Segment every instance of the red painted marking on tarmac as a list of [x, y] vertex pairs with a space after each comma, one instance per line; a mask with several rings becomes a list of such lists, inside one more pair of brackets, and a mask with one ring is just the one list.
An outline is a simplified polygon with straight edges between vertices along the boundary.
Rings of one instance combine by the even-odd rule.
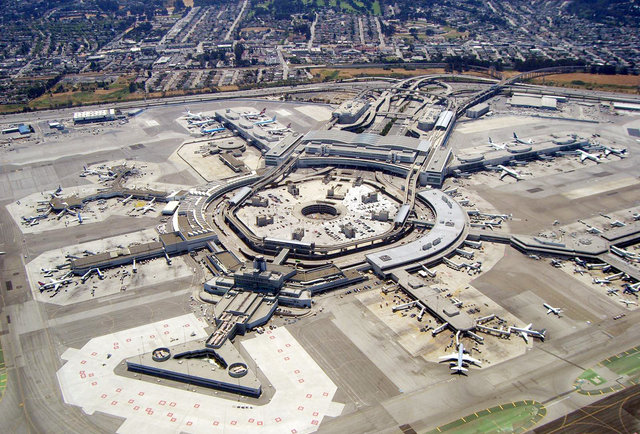
[[79, 363], [83, 365], [86, 364], [86, 360], [83, 360]]
[[260, 426], [264, 425], [263, 424], [263, 421], [257, 421], [257, 425]]
[[283, 420], [279, 417], [276, 417], [275, 420], [278, 424], [280, 422]]
[[131, 342], [131, 338], [127, 338], [126, 341], [126, 342], [130, 343], [128, 342]]
[[95, 381], [94, 380], [91, 384], [91, 386], [96, 386], [98, 383]]
[[190, 328], [190, 323], [189, 325], [188, 323], [183, 326], [188, 328], [189, 326]]
[[102, 394], [101, 397], [103, 399], [107, 397], [107, 395], [106, 394]]
[[306, 394], [306, 397], [307, 399], [312, 398], [312, 394]]
[[134, 409], [136, 411], [140, 409], [140, 407], [138, 406], [134, 406], [133, 410]]
[[220, 425], [219, 424], [219, 422], [217, 421], [213, 421], [213, 425], [216, 426]]
[[164, 331], [164, 334], [167, 335], [169, 334], [169, 331]]
[[188, 421], [186, 424], [188, 426], [190, 426], [194, 423], [192, 421]]
[[272, 332], [273, 331], [269, 330], [265, 333], [268, 334], [272, 334]]
[[304, 409], [304, 407], [302, 406], [298, 406], [298, 410], [301, 411], [305, 410]]
[[300, 372], [300, 370], [295, 370], [294, 372], [295, 374], [299, 374]]
[[144, 396], [144, 392], [139, 392], [138, 395], [140, 396]]
[[252, 423], [256, 420], [253, 418], [252, 418], [248, 419], [249, 424], [250, 423]]
[[323, 396], [326, 397], [328, 396], [328, 392], [323, 392]]
[[153, 409], [151, 408], [146, 408], [145, 412], [146, 411], [148, 413], [153, 411]]
[[168, 412], [170, 413], [167, 413], [167, 417], [173, 417], [173, 413], [172, 412]]
[[230, 425], [236, 425], [237, 423], [238, 422], [234, 420], [230, 422]]
[[296, 434], [297, 432], [297, 430], [296, 429], [292, 429], [291, 432], [292, 434]]
[[284, 351], [282, 349], [278, 349], [277, 351], [278, 353], [282, 353]]
[[317, 417], [319, 414], [317, 411], [315, 412], [313, 412], [313, 416]]
[[169, 404], [171, 407], [175, 407], [176, 405], [176, 403], [175, 402], [172, 402]]
[[268, 338], [272, 339], [275, 339], [275, 336], [271, 336]]
[[163, 405], [163, 407], [166, 403], [166, 401], [164, 400], [160, 400], [159, 403], [159, 405]]
[[285, 343], [285, 347], [291, 347], [291, 344], [287, 343], [286, 345]]
[[176, 418], [171, 418], [170, 420], [171, 422], [175, 422], [176, 420]]
[[94, 377], [94, 373], [89, 373], [88, 376], [90, 378]]
[[154, 411], [152, 410], [148, 412], [147, 412], [150, 416], [154, 414]]
[[288, 357], [284, 357], [284, 360], [287, 361], [291, 359], [287, 356]]
[[198, 403], [194, 404], [194, 408], [199, 408], [200, 406], [200, 404], [196, 404]]
[[122, 391], [122, 389], [121, 388], [117, 388], [116, 391], [117, 393], [118, 391], [118, 393]]
[[155, 335], [150, 335], [149, 337], [152, 339], [156, 338], [155, 337]]
[[130, 404], [134, 403], [134, 400], [133, 399], [129, 399], [128, 402]]
[[114, 400], [114, 401], [111, 402], [112, 407], [113, 406], [117, 405], [118, 402]]
[[314, 420], [311, 421], [312, 426], [313, 425], [316, 425], [316, 427], [319, 423], [319, 421], [314, 419]]
[[300, 383], [304, 383], [304, 378], [303, 380], [302, 378], [297, 381]]
[[92, 356], [96, 356], [97, 354], [97, 352], [92, 352], [91, 354]]
[[168, 324], [164, 324], [163, 326], [164, 328], [168, 328], [170, 326]]

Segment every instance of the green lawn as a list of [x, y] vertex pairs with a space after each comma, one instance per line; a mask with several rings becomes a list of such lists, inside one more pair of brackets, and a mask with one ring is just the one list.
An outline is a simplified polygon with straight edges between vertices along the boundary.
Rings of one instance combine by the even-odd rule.
[[640, 373], [640, 350], [635, 348], [626, 352], [629, 354], [622, 353], [618, 355], [601, 362], [604, 366], [619, 375], [624, 375], [631, 376]]
[[372, 4], [372, 8], [373, 14], [378, 16], [381, 15], [381, 9], [380, 4], [378, 0], [377, 0]]
[[518, 402], [506, 404], [474, 413], [432, 430], [427, 434], [435, 434], [445, 432], [460, 434], [492, 433], [505, 432], [524, 432], [539, 422], [546, 414], [546, 410], [543, 405], [534, 401], [518, 401]]
[[0, 346], [0, 399], [1, 399], [4, 393], [7, 383], [7, 372], [6, 367], [4, 361], [2, 348]]
[[593, 369], [589, 369], [582, 374], [577, 378], [580, 380], [586, 380], [593, 384], [594, 385], [598, 386], [606, 382], [606, 380], [596, 373]]

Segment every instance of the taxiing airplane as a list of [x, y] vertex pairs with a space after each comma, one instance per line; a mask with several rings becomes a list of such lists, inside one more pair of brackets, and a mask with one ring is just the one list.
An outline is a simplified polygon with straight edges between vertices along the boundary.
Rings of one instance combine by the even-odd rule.
[[638, 303], [634, 301], [631, 301], [623, 299], [619, 299], [620, 302], [624, 304], [628, 307], [630, 305], [638, 305]]
[[555, 308], [546, 303], [543, 303], [543, 305], [546, 309], [547, 307], [547, 314], [553, 313], [554, 314], [558, 316], [560, 316], [561, 313], [563, 313], [563, 309], [561, 308]]
[[440, 362], [449, 361], [450, 363], [450, 369], [455, 373], [461, 374], [468, 371], [467, 367], [468, 367], [470, 363], [478, 366], [482, 365], [480, 361], [469, 356], [465, 354], [464, 344], [459, 343], [458, 347], [458, 351], [445, 356], [440, 357]]
[[522, 328], [516, 327], [510, 327], [511, 330], [517, 332], [522, 336], [526, 343], [529, 343], [528, 335], [534, 337], [544, 341], [545, 337], [546, 330], [544, 329], [540, 330], [536, 330], [532, 329], [532, 325], [530, 322], [526, 327]]
[[590, 153], [580, 149], [578, 149], [577, 152], [580, 158], [581, 163], [582, 163], [587, 159], [589, 159], [597, 163], [601, 163], [600, 154], [596, 154]]
[[521, 139], [517, 136], [516, 132], [513, 132], [513, 136], [514, 140], [516, 143], [525, 144], [529, 145], [533, 143], [532, 139], [526, 140]]

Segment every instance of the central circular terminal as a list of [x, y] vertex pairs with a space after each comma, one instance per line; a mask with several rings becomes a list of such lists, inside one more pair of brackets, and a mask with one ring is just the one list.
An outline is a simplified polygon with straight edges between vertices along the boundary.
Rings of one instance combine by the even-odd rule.
[[312, 219], [325, 220], [329, 220], [338, 217], [340, 214], [339, 210], [334, 206], [329, 204], [323, 203], [314, 203], [305, 206], [301, 208], [300, 213], [306, 217]]

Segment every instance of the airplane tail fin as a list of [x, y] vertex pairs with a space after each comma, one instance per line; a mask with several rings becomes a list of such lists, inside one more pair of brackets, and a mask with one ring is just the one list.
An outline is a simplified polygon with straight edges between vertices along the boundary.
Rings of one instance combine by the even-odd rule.
[[518, 136], [517, 136], [516, 132], [513, 132], [513, 135], [514, 139], [518, 140]]

